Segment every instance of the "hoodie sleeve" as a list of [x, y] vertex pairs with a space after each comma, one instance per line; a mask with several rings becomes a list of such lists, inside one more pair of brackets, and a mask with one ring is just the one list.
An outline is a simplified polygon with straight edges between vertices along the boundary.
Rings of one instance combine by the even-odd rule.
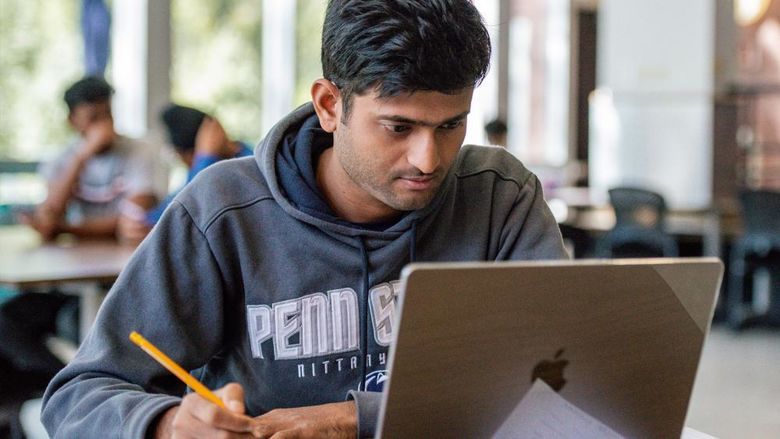
[[81, 346], [74, 360], [58, 373], [47, 388], [43, 401], [42, 420], [52, 438], [101, 437], [144, 438], [150, 422], [166, 409], [179, 403], [185, 389], [183, 384], [128, 339], [129, 333], [135, 329], [189, 371], [203, 365], [220, 348], [223, 336], [223, 307], [226, 291], [218, 265], [205, 238], [181, 204], [174, 202], [153, 231], [140, 246], [112, 288], [102, 305], [95, 324]]
[[348, 392], [348, 400], [354, 400], [356, 406], [358, 421], [358, 438], [370, 438], [375, 437], [382, 397], [382, 393], [378, 392], [353, 391]]
[[502, 230], [501, 247], [497, 256], [496, 260], [533, 260], [556, 259], [569, 259], [568, 254], [565, 249], [558, 224], [544, 199], [541, 183], [535, 175], [531, 173], [523, 185], [505, 222]]

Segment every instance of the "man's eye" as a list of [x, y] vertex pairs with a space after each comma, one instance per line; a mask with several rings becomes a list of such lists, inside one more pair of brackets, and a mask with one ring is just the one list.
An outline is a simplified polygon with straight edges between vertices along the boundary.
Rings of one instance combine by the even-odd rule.
[[447, 130], [451, 130], [455, 129], [459, 127], [463, 124], [463, 120], [459, 120], [441, 125], [440, 128]]
[[387, 129], [395, 133], [401, 133], [405, 132], [409, 130], [409, 126], [403, 125], [386, 125]]

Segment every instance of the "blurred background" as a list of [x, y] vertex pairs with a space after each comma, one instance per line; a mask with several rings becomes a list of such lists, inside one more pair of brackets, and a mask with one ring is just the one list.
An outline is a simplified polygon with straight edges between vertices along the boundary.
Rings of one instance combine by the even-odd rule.
[[[495, 47], [490, 73], [475, 93], [466, 142], [502, 144], [539, 176], [573, 257], [712, 256], [722, 259], [727, 271], [691, 403], [688, 425], [721, 438], [780, 438], [780, 225], [780, 0], [474, 0], [484, 17]], [[309, 87], [321, 74], [319, 55], [325, 0], [0, 0], [0, 224], [14, 224], [16, 210], [40, 203], [46, 196], [45, 184], [37, 173], [38, 164], [60, 152], [72, 136], [62, 95], [67, 86], [87, 74], [103, 75], [115, 88], [113, 108], [117, 132], [159, 145], [160, 158], [172, 167], [170, 188], [181, 186], [187, 173], [167, 144], [157, 113], [171, 100], [214, 114], [232, 135], [256, 144], [277, 119], [309, 99]], [[492, 121], [500, 136], [487, 136]]]

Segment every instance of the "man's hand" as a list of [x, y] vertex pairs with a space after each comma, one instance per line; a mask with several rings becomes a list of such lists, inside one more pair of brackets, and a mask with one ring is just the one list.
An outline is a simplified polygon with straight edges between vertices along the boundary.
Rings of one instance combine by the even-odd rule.
[[116, 136], [111, 118], [103, 118], [92, 123], [83, 134], [84, 140], [76, 153], [58, 176], [49, 182], [47, 199], [39, 206], [39, 210], [44, 209], [45, 213], [36, 213], [36, 217], [29, 224], [35, 228], [47, 239], [52, 239], [60, 230], [52, 228], [57, 224], [62, 222], [66, 207], [73, 196], [84, 168], [91, 158], [110, 147]]
[[105, 118], [95, 122], [88, 128], [84, 136], [85, 140], [79, 152], [82, 159], [87, 159], [106, 150], [114, 142], [116, 135], [113, 124], [113, 120], [109, 118]]
[[152, 225], [147, 222], [146, 218], [148, 209], [154, 205], [156, 198], [151, 195], [139, 195], [122, 200], [119, 207], [120, 213], [117, 220], [116, 235], [119, 241], [124, 244], [137, 245], [141, 242], [152, 229]]
[[210, 117], [206, 117], [199, 128], [196, 136], [195, 145], [195, 153], [205, 155], [213, 155], [218, 157], [225, 158], [229, 152], [229, 141], [225, 131], [218, 121]]
[[28, 225], [37, 231], [41, 236], [44, 241], [50, 241], [54, 239], [60, 231], [60, 218], [44, 206], [43, 205], [38, 207], [34, 213], [30, 214], [24, 214], [20, 215], [20, 222]]
[[153, 426], [155, 439], [222, 438], [239, 438], [243, 439], [256, 438], [290, 439], [325, 438], [355, 438], [357, 434], [357, 413], [354, 401], [350, 401], [307, 407], [274, 410], [253, 419], [245, 415], [243, 388], [238, 384], [232, 383], [214, 392], [224, 402], [229, 410], [224, 410], [195, 393], [188, 394], [179, 406], [171, 408], [160, 417]]
[[171, 408], [161, 416], [154, 427], [156, 439], [216, 438], [233, 439], [247, 439], [255, 437], [252, 433], [255, 421], [244, 414], [243, 389], [239, 384], [232, 383], [214, 392], [225, 404], [229, 410], [224, 410], [195, 393], [191, 393], [184, 397], [180, 406]]
[[262, 438], [284, 439], [333, 438], [355, 438], [357, 434], [357, 413], [354, 401], [346, 401], [315, 406], [285, 409], [277, 409], [255, 418], [256, 424], [254, 429], [255, 437]]
[[152, 226], [146, 223], [146, 221], [130, 216], [124, 214], [120, 214], [117, 225], [117, 234], [118, 240], [122, 243], [130, 245], [138, 245], [146, 236], [151, 231]]

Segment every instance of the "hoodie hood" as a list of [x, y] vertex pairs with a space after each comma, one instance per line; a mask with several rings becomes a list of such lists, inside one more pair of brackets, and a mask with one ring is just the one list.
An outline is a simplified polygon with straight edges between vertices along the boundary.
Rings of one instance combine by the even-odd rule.
[[295, 129], [285, 132], [281, 142], [276, 148], [275, 157], [275, 164], [276, 176], [281, 190], [291, 204], [298, 209], [318, 218], [328, 221], [338, 222], [339, 220], [322, 195], [318, 187], [316, 179], [316, 168], [321, 154], [333, 145], [333, 135], [321, 129], [317, 116], [313, 115], [305, 119], [301, 125]]
[[371, 249], [375, 240], [391, 241], [411, 230], [441, 204], [454, 182], [452, 170], [448, 173], [434, 198], [425, 208], [412, 211], [395, 221], [388, 224], [386, 228], [351, 223], [336, 217], [320, 193], [316, 185], [316, 176], [315, 167], [320, 153], [332, 145], [332, 135], [322, 130], [312, 104], [308, 103], [298, 108], [274, 126], [255, 150], [255, 158], [260, 171], [264, 176], [274, 199], [285, 212], [299, 220], [326, 231], [341, 241], [354, 243], [356, 237], [365, 238]]

